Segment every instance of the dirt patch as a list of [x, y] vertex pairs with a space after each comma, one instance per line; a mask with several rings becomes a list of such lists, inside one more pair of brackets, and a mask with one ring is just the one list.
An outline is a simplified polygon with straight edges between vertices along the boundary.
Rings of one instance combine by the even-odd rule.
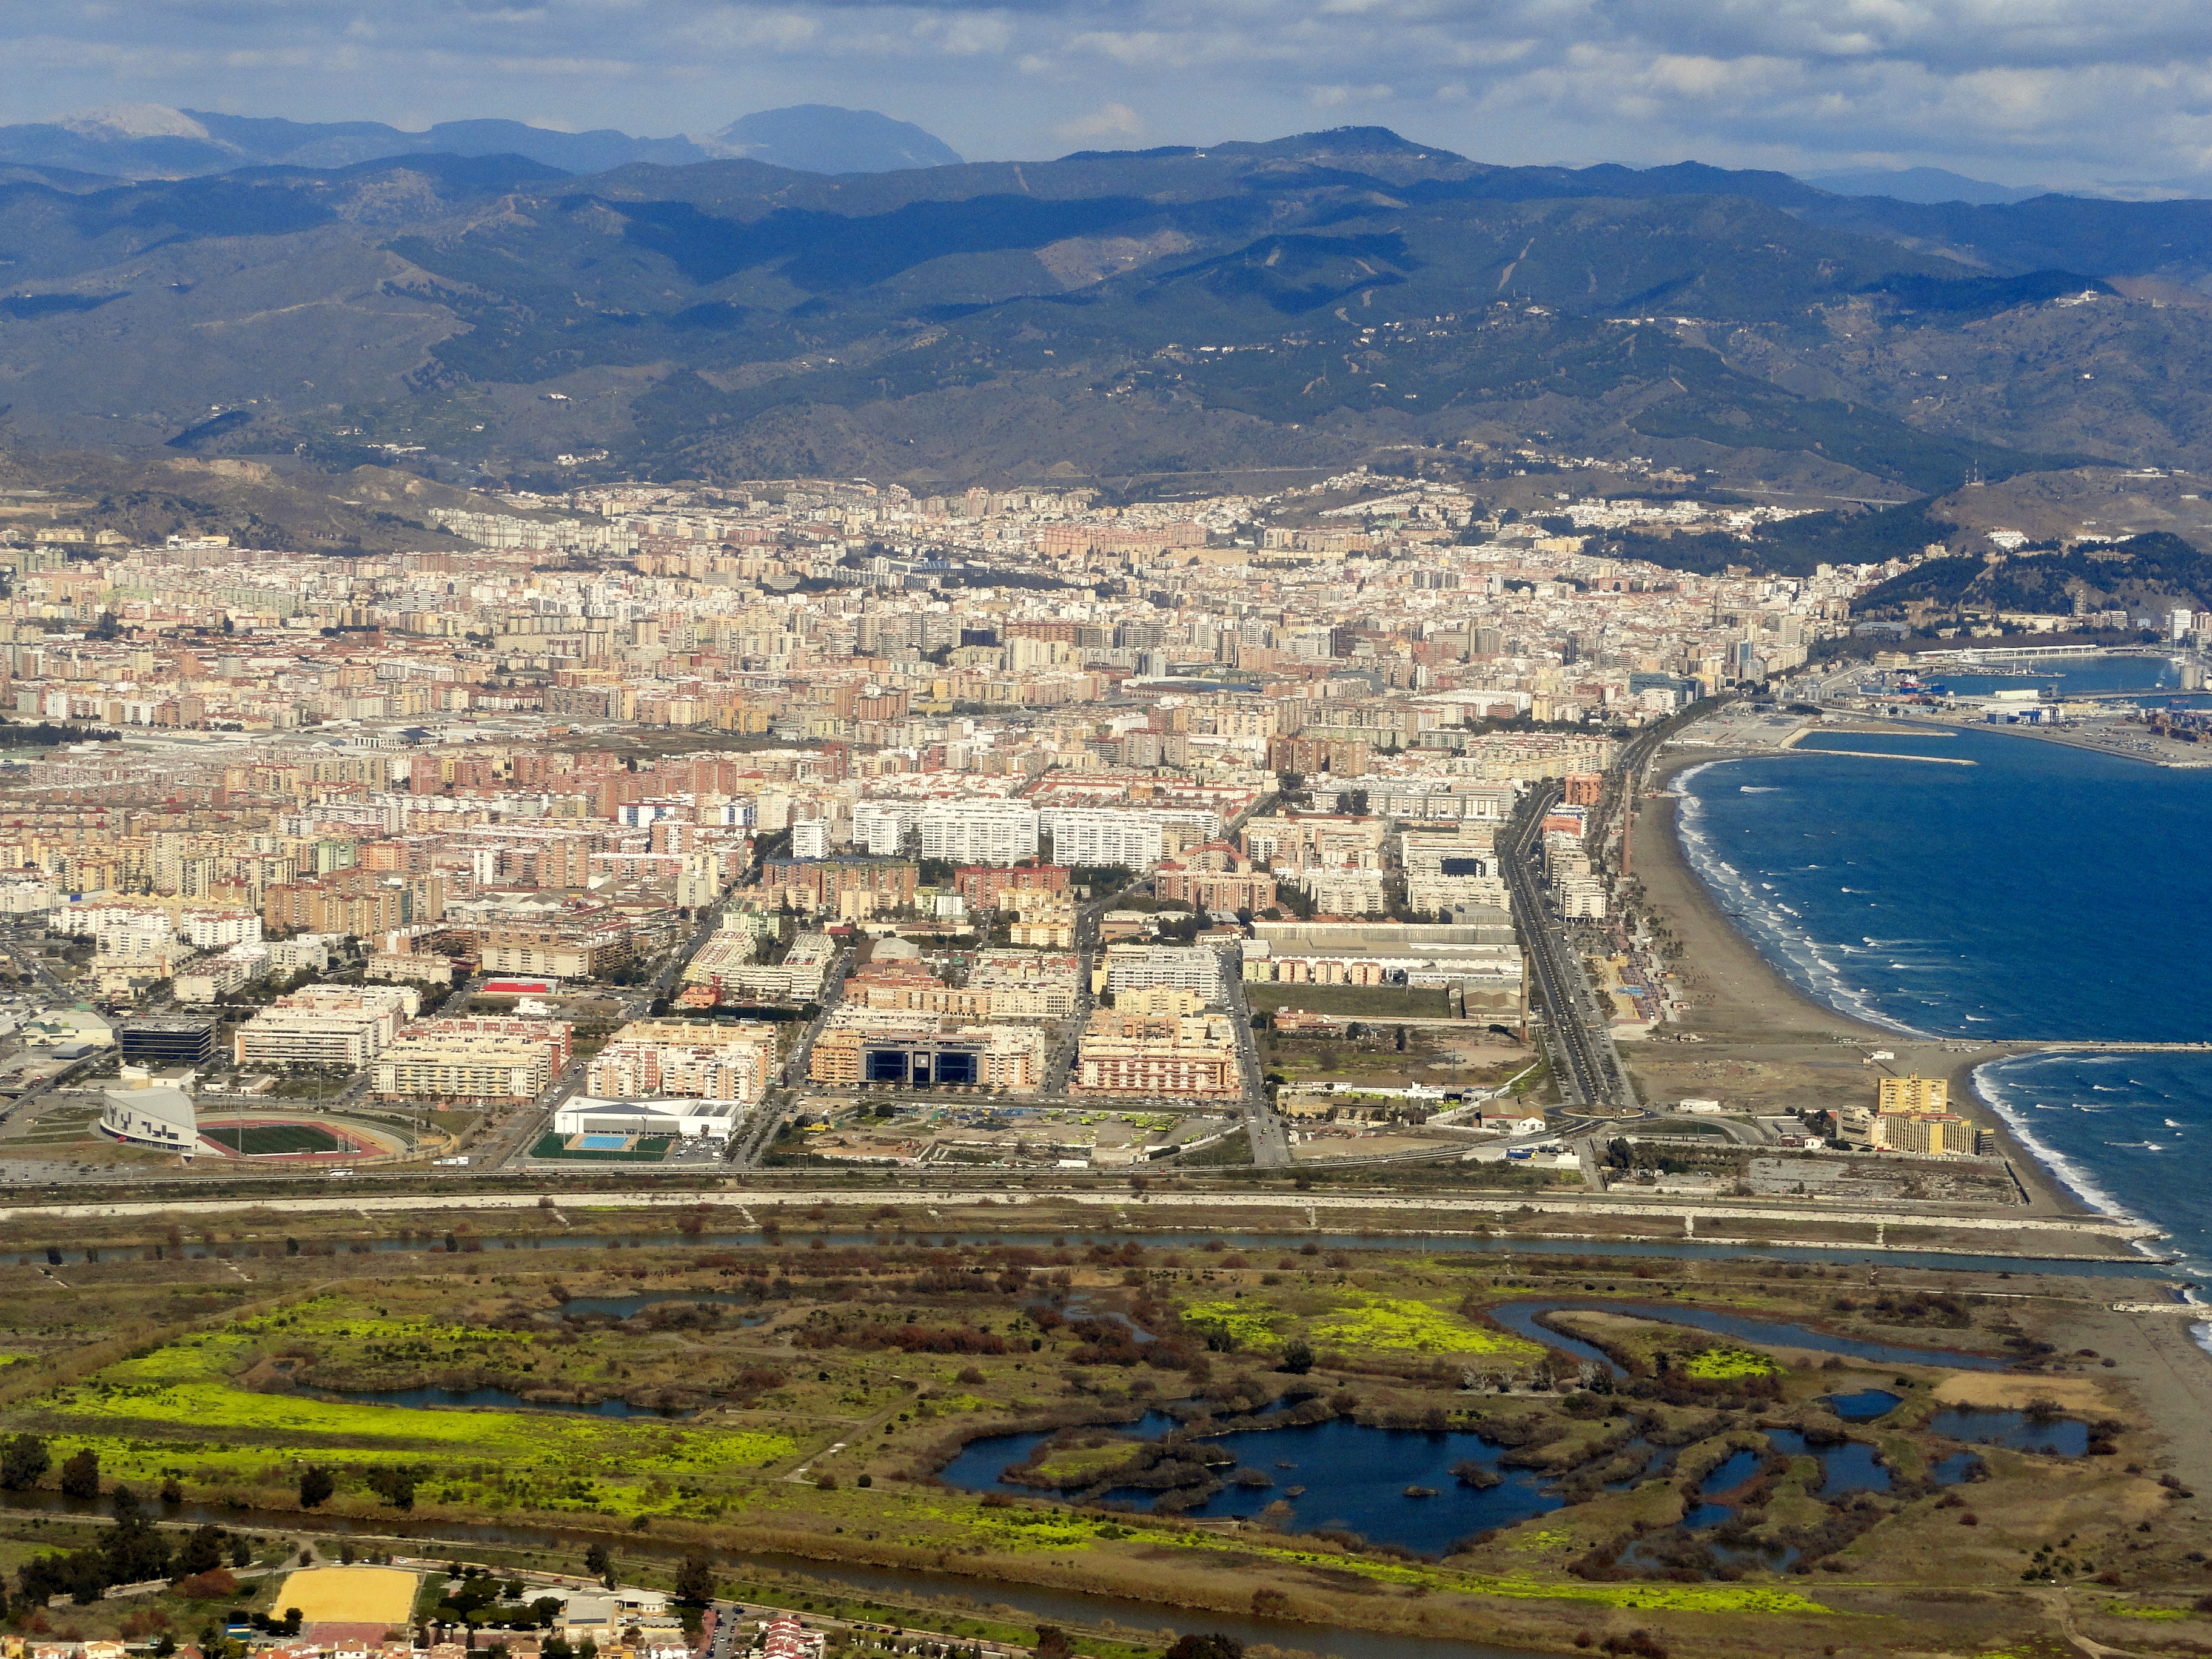
[[1933, 1392], [1938, 1403], [2002, 1409], [2024, 1409], [2033, 1400], [2048, 1400], [2065, 1410], [2107, 1415], [2115, 1409], [2115, 1401], [2101, 1382], [2094, 1379], [2040, 1376], [2015, 1376], [1965, 1371], [1948, 1376]]
[[332, 1622], [401, 1627], [410, 1623], [419, 1575], [393, 1568], [370, 1566], [309, 1568], [289, 1574], [274, 1605], [283, 1609], [299, 1608], [307, 1625]]

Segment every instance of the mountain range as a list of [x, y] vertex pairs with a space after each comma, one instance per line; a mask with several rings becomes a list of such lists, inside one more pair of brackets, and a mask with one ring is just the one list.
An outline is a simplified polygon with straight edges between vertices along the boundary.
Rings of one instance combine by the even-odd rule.
[[403, 155], [517, 155], [570, 173], [592, 173], [638, 161], [678, 166], [714, 159], [746, 158], [793, 169], [835, 173], [957, 165], [959, 155], [918, 126], [872, 112], [805, 104], [743, 116], [708, 136], [640, 138], [611, 129], [571, 133], [505, 119], [457, 119], [413, 133], [378, 122], [301, 122], [143, 105], [115, 106], [46, 123], [0, 125], [0, 162], [132, 179], [182, 179], [270, 165], [329, 169]]
[[16, 446], [290, 457], [333, 467], [390, 462], [457, 482], [649, 474], [722, 478], [820, 473], [926, 480], [1172, 477], [1336, 466], [1395, 454], [1505, 458], [1519, 448], [1663, 463], [1729, 482], [1888, 501], [2083, 461], [2212, 465], [2212, 203], [2055, 197], [1985, 204], [1842, 195], [1771, 171], [1494, 167], [1370, 127], [1269, 140], [829, 174], [748, 159], [636, 159], [582, 173], [549, 159], [436, 151], [126, 182], [19, 163], [0, 173], [0, 398]]

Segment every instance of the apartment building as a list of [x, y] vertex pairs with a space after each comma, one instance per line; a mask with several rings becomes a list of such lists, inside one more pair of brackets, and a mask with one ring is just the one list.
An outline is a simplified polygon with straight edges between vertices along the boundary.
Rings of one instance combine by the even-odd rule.
[[1916, 1076], [1881, 1078], [1877, 1086], [1877, 1109], [1881, 1112], [1948, 1111], [1948, 1079]]
[[548, 1045], [526, 1038], [504, 1036], [464, 1036], [426, 1033], [403, 1035], [370, 1064], [373, 1091], [381, 1099], [455, 1106], [494, 1107], [530, 1103], [543, 1096], [554, 1077]]
[[1243, 1081], [1236, 1036], [1226, 1014], [1160, 1015], [1104, 1008], [1093, 1013], [1079, 1039], [1073, 1087], [1075, 1092], [1161, 1097], [1231, 1098], [1243, 1095]]
[[715, 971], [711, 981], [700, 988], [710, 990], [716, 1001], [729, 1003], [750, 1001], [799, 1004], [821, 1000], [842, 948], [828, 933], [810, 932], [798, 935], [780, 963], [728, 963]]
[[592, 1060], [586, 1072], [586, 1089], [592, 1096], [611, 1099], [643, 1099], [665, 1096], [733, 1101], [750, 1106], [759, 1103], [774, 1075], [779, 1047], [775, 1027], [762, 1022], [646, 1020], [624, 1024]]
[[1942, 1109], [1883, 1108], [1874, 1113], [1871, 1142], [1876, 1150], [1929, 1156], [1972, 1156], [1977, 1152], [1978, 1138], [1973, 1126], [1961, 1115]]
[[1165, 985], [1190, 990], [1211, 1000], [1218, 1000], [1223, 994], [1223, 966], [1221, 954], [1208, 947], [1161, 945], [1131, 941], [1107, 945], [1097, 976], [1097, 988], [1112, 992]]
[[466, 1016], [414, 1021], [405, 1027], [370, 1066], [374, 1092], [386, 1099], [444, 1102], [458, 1105], [494, 1106], [535, 1100], [550, 1087], [570, 1061], [572, 1029], [566, 1022], [488, 1016]]
[[1351, 916], [1386, 914], [1389, 908], [1387, 879], [1381, 869], [1343, 869], [1310, 868], [1297, 873], [1294, 884], [1305, 896], [1315, 913], [1326, 915]]
[[1037, 855], [1039, 838], [1039, 814], [1034, 807], [1014, 801], [980, 799], [931, 804], [916, 817], [914, 826], [919, 856], [965, 864], [1009, 866]]
[[1077, 928], [1077, 911], [1073, 896], [1066, 891], [1041, 888], [1010, 889], [1000, 895], [1002, 907], [1012, 910], [1014, 917], [1009, 924], [1009, 942], [1015, 946], [1065, 951], [1074, 945]]
[[1244, 849], [1250, 860], [1272, 864], [1277, 871], [1314, 866], [1381, 870], [1390, 827], [1383, 818], [1326, 814], [1285, 814], [1251, 821], [1243, 833]]
[[1198, 909], [1231, 912], [1265, 910], [1276, 902], [1276, 883], [1273, 876], [1255, 871], [1249, 860], [1239, 857], [1227, 868], [1209, 868], [1181, 860], [1163, 861], [1155, 872], [1155, 891], [1159, 900], [1189, 903]]
[[1164, 854], [1167, 835], [1171, 826], [1161, 816], [1147, 811], [1108, 808], [1052, 808], [1040, 813], [1041, 827], [1051, 836], [1053, 861], [1067, 866], [1105, 866], [1145, 870], [1158, 863]]
[[286, 994], [240, 1026], [234, 1036], [234, 1060], [240, 1066], [303, 1065], [331, 1066], [359, 1069], [393, 1042], [403, 1023], [420, 1011], [417, 994], [410, 987], [312, 985]]
[[972, 908], [1000, 908], [1002, 896], [1010, 890], [1041, 889], [1064, 892], [1068, 887], [1071, 871], [1066, 865], [1029, 865], [1002, 867], [975, 866], [956, 870], [953, 887]]
[[628, 926], [598, 918], [587, 921], [551, 921], [534, 926], [493, 925], [479, 931], [479, 970], [496, 974], [535, 974], [563, 980], [587, 980], [606, 976], [627, 966], [636, 955], [636, 943]]
[[804, 913], [846, 914], [848, 896], [866, 896], [875, 911], [908, 908], [913, 905], [918, 884], [918, 866], [902, 860], [849, 858], [771, 861], [763, 866], [762, 885], [769, 896]]

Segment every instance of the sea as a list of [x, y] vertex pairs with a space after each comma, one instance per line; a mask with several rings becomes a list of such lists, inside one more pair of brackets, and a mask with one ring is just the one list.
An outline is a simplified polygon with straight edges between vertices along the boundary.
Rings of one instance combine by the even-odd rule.
[[[1876, 1026], [1931, 1038], [2212, 1041], [2212, 985], [2200, 984], [2212, 939], [2212, 770], [2176, 769], [2072, 748], [2016, 732], [1915, 727], [1891, 733], [1819, 732], [1788, 755], [1710, 763], [1677, 774], [1678, 820], [1686, 855], [1723, 907], [1772, 964], [1813, 999]], [[2212, 1154], [2212, 1054], [2047, 1054], [1981, 1066], [1975, 1089], [2061, 1181], [2099, 1208], [2165, 1229], [2183, 1273], [2212, 1285], [2212, 1223], [2201, 1161]], [[2117, 658], [2065, 665], [2063, 693], [2169, 692], [2178, 678], [2166, 659]], [[1956, 692], [2037, 684], [2036, 679], [1945, 678]]]

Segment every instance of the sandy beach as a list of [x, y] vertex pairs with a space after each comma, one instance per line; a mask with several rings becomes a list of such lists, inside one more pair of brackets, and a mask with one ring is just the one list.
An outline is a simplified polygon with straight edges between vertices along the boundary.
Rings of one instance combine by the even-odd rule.
[[[1954, 1108], [1994, 1133], [2038, 1214], [2088, 1214], [2099, 1212], [2057, 1181], [1972, 1089], [1972, 1071], [1990, 1060], [2033, 1050], [2027, 1045], [1975, 1045], [1917, 1038], [1850, 1018], [1805, 995], [1765, 958], [1720, 908], [1683, 853], [1676, 825], [1677, 798], [1669, 793], [1638, 801], [1632, 863], [1647, 902], [1674, 935], [1679, 986], [1690, 1004], [1680, 1022], [1620, 1051], [1647, 1102], [1705, 1097], [1767, 1112], [1870, 1104], [1882, 1075], [1942, 1076]], [[1726, 756], [1701, 750], [1663, 757], [1652, 767], [1652, 788], [1662, 790], [1675, 774]], [[1881, 1050], [1895, 1055], [1893, 1061], [1870, 1063], [1865, 1056]], [[1697, 1042], [1668, 1042], [1673, 1032], [1695, 1037]]]

